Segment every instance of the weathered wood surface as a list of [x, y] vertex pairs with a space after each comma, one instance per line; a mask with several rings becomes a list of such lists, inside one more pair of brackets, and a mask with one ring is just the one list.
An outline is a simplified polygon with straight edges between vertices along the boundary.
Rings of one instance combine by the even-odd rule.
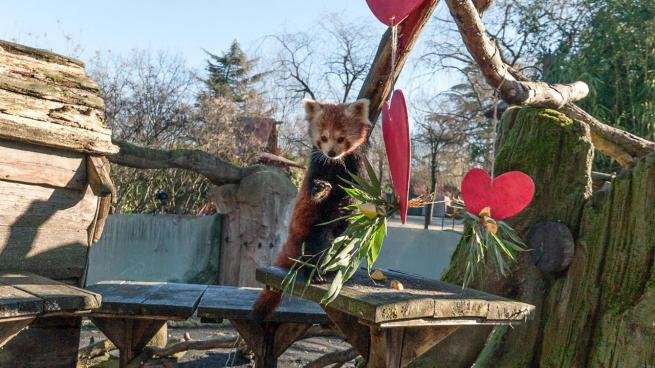
[[[100, 307], [101, 299], [98, 294], [53, 280], [33, 274], [28, 273], [0, 272], [0, 292], [0, 304], [4, 310], [0, 318], [9, 318], [22, 315], [45, 315], [55, 313], [72, 313], [88, 311]], [[5, 288], [10, 286], [13, 290]]]
[[30, 272], [57, 279], [78, 279], [83, 276], [87, 261], [88, 243], [87, 229], [93, 224], [96, 215], [97, 199], [90, 190], [83, 191], [26, 184], [0, 180], [0, 234], [0, 269], [7, 269]]
[[27, 47], [0, 40], [0, 138], [89, 153], [104, 154], [116, 153], [119, 149], [111, 143], [111, 134], [104, 124], [104, 103], [98, 95], [99, 87], [85, 73], [83, 64], [75, 60], [46, 51]]
[[119, 350], [120, 354], [119, 359], [119, 367], [127, 367], [145, 347], [148, 343], [166, 323], [166, 320], [138, 319], [131, 319], [127, 318], [123, 319], [92, 317], [94, 323]]
[[[197, 309], [198, 316], [216, 319], [250, 319], [250, 314], [252, 310], [252, 305], [261, 291], [259, 288], [255, 288], [220, 286], [209, 286], [202, 297]], [[323, 310], [318, 304], [295, 297], [285, 296], [281, 304], [274, 313], [268, 320], [272, 322], [293, 322], [298, 323], [321, 324], [330, 322]]]
[[109, 162], [106, 158], [98, 156], [87, 156], [86, 163], [88, 175], [88, 184], [96, 196], [103, 197], [114, 194], [116, 190], [110, 176], [109, 167]]
[[149, 282], [108, 281], [92, 285], [86, 288], [102, 295], [103, 301], [101, 308], [97, 309], [93, 314], [97, 316], [110, 316], [131, 318], [161, 319], [182, 320], [189, 318], [195, 311], [202, 295], [207, 287], [206, 285], [184, 284]]
[[[478, 320], [482, 322], [492, 321], [500, 323], [525, 320], [535, 308], [531, 305], [509, 300], [504, 298], [470, 289], [463, 289], [459, 286], [439, 281], [435, 281], [391, 271], [384, 271], [388, 277], [388, 281], [376, 283], [367, 274], [365, 270], [359, 270], [343, 287], [338, 297], [331, 303], [329, 307], [374, 323], [427, 318], [459, 320], [464, 319]], [[318, 303], [331, 284], [311, 284], [303, 294], [304, 282], [300, 275], [293, 293]], [[257, 280], [269, 286], [279, 289], [286, 273], [286, 269], [274, 267], [257, 270]], [[405, 290], [399, 291], [389, 287], [390, 280], [399, 280], [403, 285]]]
[[0, 180], [62, 188], [85, 190], [87, 183], [86, 166], [84, 162], [84, 158], [81, 154], [10, 141], [0, 140]]
[[219, 214], [223, 215], [223, 227], [219, 271], [219, 283], [223, 285], [255, 287], [259, 285], [255, 279], [255, 268], [270, 265], [286, 240], [293, 203], [297, 190], [287, 175], [279, 169], [269, 168], [245, 177], [237, 184], [222, 185], [210, 194], [210, 198], [217, 208]]

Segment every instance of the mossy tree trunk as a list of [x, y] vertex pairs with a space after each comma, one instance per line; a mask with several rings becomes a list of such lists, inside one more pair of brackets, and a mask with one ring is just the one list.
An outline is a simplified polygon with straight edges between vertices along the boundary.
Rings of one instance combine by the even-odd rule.
[[[516, 328], [497, 328], [487, 337], [492, 328], [470, 327], [456, 333], [415, 365], [421, 367], [470, 367], [474, 362], [476, 367], [638, 367], [655, 365], [655, 267], [655, 157], [651, 155], [640, 160], [632, 171], [616, 179], [609, 190], [592, 194], [590, 174], [593, 149], [588, 127], [553, 110], [526, 108], [511, 108], [503, 117], [496, 159], [496, 175], [513, 170], [524, 171], [534, 179], [536, 187], [535, 199], [526, 210], [508, 221], [524, 238], [530, 226], [544, 221], [556, 221], [567, 225], [576, 239], [575, 255], [569, 269], [555, 274], [543, 273], [533, 266], [529, 252], [522, 254], [508, 278], [499, 278], [492, 271], [486, 274], [480, 289], [536, 305], [537, 309], [532, 320]], [[460, 242], [443, 279], [453, 282], [461, 282], [464, 268], [464, 245]]]

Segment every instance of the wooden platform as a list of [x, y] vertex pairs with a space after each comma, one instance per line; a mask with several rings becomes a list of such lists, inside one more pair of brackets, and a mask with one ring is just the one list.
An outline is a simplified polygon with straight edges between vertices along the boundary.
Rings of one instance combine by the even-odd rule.
[[37, 317], [76, 315], [88, 313], [92, 310], [99, 307], [101, 302], [101, 297], [97, 294], [72, 286], [30, 273], [6, 272], [0, 272], [0, 347], [2, 346]]
[[97, 284], [87, 287], [103, 296], [103, 306], [92, 313], [91, 317], [95, 324], [116, 345], [120, 352], [120, 366], [126, 366], [139, 354], [154, 335], [169, 320], [184, 320], [197, 313], [198, 316], [216, 321], [229, 320], [256, 355], [256, 367], [274, 367], [279, 356], [299, 337], [303, 335], [311, 325], [329, 323], [328, 317], [319, 305], [297, 298], [285, 299], [281, 307], [270, 319], [260, 323], [253, 321], [250, 316], [251, 308], [261, 289], [185, 284], [112, 281]]
[[[360, 270], [348, 282], [334, 301], [324, 308], [330, 318], [362, 356], [368, 357], [368, 367], [405, 367], [444, 339], [462, 325], [501, 324], [516, 324], [527, 319], [534, 309], [534, 306], [451, 284], [391, 271], [383, 271], [388, 278], [385, 282], [374, 282], [364, 270]], [[304, 291], [305, 281], [299, 275], [293, 293], [311, 301], [319, 302], [329, 287], [329, 283], [310, 286]], [[271, 287], [279, 289], [286, 274], [286, 269], [275, 267], [257, 269], [257, 280]], [[389, 286], [392, 279], [402, 282], [403, 290], [397, 290]]]

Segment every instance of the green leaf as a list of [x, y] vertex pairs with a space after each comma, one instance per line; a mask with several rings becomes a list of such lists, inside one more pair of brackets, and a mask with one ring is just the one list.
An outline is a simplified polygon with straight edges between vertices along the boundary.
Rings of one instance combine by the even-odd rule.
[[386, 219], [378, 224], [376, 229], [371, 239], [368, 254], [368, 269], [370, 270], [373, 265], [377, 259], [381, 250], [386, 233]]
[[363, 159], [367, 173], [371, 182], [371, 185], [375, 188], [377, 192], [377, 196], [381, 196], [381, 184], [379, 179], [376, 174], [374, 169], [368, 159]]
[[336, 273], [330, 287], [326, 293], [321, 299], [320, 304], [326, 305], [333, 301], [338, 295], [343, 285], [343, 274], [342, 270], [336, 271]]

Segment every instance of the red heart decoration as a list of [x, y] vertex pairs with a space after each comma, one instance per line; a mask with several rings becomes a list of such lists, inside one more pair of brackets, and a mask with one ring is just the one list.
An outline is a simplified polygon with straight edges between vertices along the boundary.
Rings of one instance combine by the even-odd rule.
[[396, 90], [393, 94], [390, 102], [385, 102], [382, 107], [382, 127], [383, 135], [391, 176], [392, 183], [400, 205], [400, 215], [401, 221], [404, 225], [407, 215], [409, 191], [411, 149], [409, 131], [409, 124], [407, 110], [404, 96], [401, 90]]
[[482, 169], [476, 168], [471, 170], [464, 176], [461, 187], [462, 196], [468, 211], [476, 216], [486, 207], [490, 207], [491, 217], [496, 220], [499, 221], [512, 216], [522, 211], [531, 201], [533, 197], [535, 188], [532, 179], [526, 174], [519, 171], [513, 171], [505, 173], [497, 177], [492, 180], [488, 172]]
[[369, 7], [374, 14], [380, 21], [388, 26], [397, 25], [401, 22], [414, 10], [422, 4], [426, 0], [366, 0]]

